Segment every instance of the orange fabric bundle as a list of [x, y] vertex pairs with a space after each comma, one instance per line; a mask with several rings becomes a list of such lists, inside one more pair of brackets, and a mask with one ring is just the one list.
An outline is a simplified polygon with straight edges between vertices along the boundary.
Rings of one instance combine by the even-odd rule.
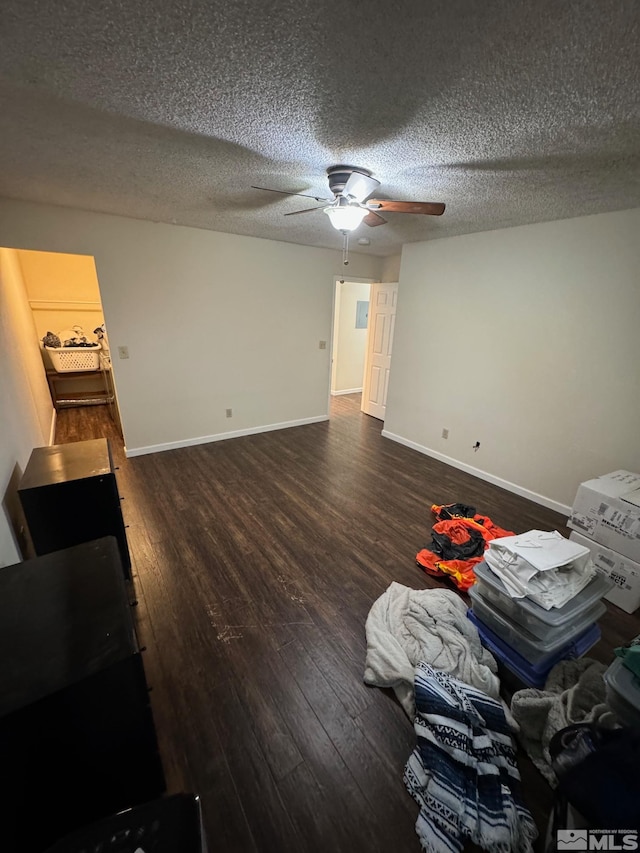
[[[474, 566], [483, 559], [482, 554], [492, 539], [514, 535], [513, 532], [499, 527], [490, 518], [475, 513], [474, 508], [459, 504], [449, 505], [434, 505], [430, 508], [438, 520], [432, 529], [432, 538], [433, 550], [423, 549], [416, 555], [416, 563], [432, 576], [449, 576], [459, 589], [466, 591], [475, 583]], [[465, 510], [469, 512], [469, 516], [465, 516], [460, 513]]]
[[449, 538], [453, 544], [464, 544], [470, 540], [470, 531], [477, 531], [487, 544], [494, 539], [514, 535], [511, 531], [504, 530], [493, 523], [490, 518], [476, 514], [473, 518], [455, 518], [437, 522], [432, 529], [435, 533], [443, 534]]
[[416, 562], [428, 574], [441, 577], [449, 575], [458, 588], [464, 591], [468, 590], [475, 582], [475, 574], [472, 567], [482, 560], [482, 557], [477, 557], [466, 560], [442, 560], [434, 553], [424, 548], [416, 556]]

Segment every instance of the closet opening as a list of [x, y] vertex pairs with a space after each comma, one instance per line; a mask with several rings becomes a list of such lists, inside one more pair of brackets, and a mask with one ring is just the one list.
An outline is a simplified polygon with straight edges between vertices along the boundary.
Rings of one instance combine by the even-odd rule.
[[[45, 375], [54, 411], [50, 431], [50, 444], [55, 443], [56, 416], [59, 411], [66, 408], [104, 405], [118, 433], [122, 435], [115, 382], [112, 369], [108, 332], [105, 320], [95, 262], [93, 256], [4, 248], [2, 252], [9, 255], [13, 301], [20, 304], [20, 310], [12, 311], [10, 334], [14, 341], [16, 356], [22, 362], [25, 381], [29, 382], [29, 374], [41, 370]], [[40, 360], [34, 354], [35, 347], [39, 348]]]

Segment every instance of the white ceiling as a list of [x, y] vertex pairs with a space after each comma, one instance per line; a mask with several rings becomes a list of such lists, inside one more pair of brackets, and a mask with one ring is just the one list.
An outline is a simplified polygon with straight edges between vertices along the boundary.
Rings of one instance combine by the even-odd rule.
[[285, 218], [284, 213], [315, 205], [313, 201], [252, 190], [251, 184], [327, 196], [326, 169], [341, 162], [367, 168], [383, 183], [377, 196], [405, 200], [444, 201], [448, 208], [442, 217], [388, 214], [388, 225], [372, 229], [363, 224], [354, 235], [370, 237], [368, 252], [383, 256], [399, 251], [402, 243], [640, 206], [640, 3], [632, 0], [313, 0], [103, 0], [91, 4], [84, 0], [4, 0], [0, 30], [0, 195], [316, 246], [340, 248], [341, 238], [321, 212]]

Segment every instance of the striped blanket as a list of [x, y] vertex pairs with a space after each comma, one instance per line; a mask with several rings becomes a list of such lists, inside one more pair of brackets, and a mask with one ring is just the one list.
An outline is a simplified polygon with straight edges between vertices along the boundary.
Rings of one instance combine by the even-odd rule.
[[404, 783], [420, 807], [416, 830], [424, 850], [430, 853], [459, 853], [467, 839], [493, 853], [528, 852], [538, 833], [532, 818], [521, 799], [519, 775], [512, 738], [501, 704], [480, 691], [421, 661], [415, 672], [416, 714], [414, 724], [418, 743], [405, 768]]

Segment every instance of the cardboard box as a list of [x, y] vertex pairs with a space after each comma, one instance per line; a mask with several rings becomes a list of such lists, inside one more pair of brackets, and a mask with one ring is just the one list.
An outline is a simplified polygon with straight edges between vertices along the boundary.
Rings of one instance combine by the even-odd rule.
[[618, 471], [584, 482], [578, 488], [568, 525], [572, 529], [624, 556], [636, 562], [640, 562], [640, 475], [625, 471]]
[[629, 559], [577, 532], [570, 533], [570, 539], [588, 548], [591, 553], [591, 558], [596, 568], [608, 575], [615, 585], [604, 598], [628, 613], [633, 613], [640, 605], [640, 564]]

